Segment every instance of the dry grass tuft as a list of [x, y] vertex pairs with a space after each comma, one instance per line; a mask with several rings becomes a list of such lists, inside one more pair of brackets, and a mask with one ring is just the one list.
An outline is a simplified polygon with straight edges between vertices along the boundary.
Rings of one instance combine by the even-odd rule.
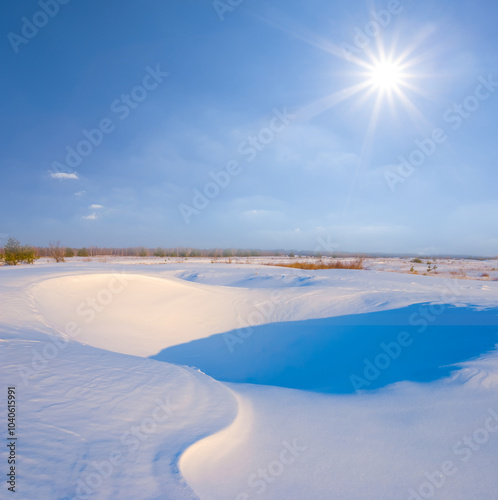
[[363, 264], [365, 259], [361, 258], [350, 261], [335, 260], [326, 263], [322, 261], [316, 263], [302, 262], [296, 262], [285, 264], [282, 263], [278, 264], [266, 264], [269, 265], [273, 265], [279, 267], [284, 267], [298, 269], [310, 270], [333, 269], [358, 269], [356, 270], [364, 269]]

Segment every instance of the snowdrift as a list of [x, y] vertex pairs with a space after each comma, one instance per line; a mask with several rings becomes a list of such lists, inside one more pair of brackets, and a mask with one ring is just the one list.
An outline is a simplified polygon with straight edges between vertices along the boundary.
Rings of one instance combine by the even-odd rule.
[[[498, 486], [495, 472], [498, 454], [498, 375], [496, 303], [498, 284], [364, 271], [307, 272], [255, 266], [208, 265], [127, 266], [126, 273], [110, 264], [81, 263], [0, 269], [0, 376], [9, 385], [17, 385], [22, 409], [21, 498], [94, 499], [213, 499], [217, 500], [280, 499], [400, 499], [441, 498], [456, 500], [493, 498]], [[443, 465], [452, 462], [452, 475]]]

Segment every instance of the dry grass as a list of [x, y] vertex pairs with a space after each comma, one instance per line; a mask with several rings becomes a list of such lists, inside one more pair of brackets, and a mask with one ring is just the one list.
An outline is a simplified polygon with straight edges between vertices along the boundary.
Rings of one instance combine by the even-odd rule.
[[364, 258], [359, 258], [350, 261], [334, 260], [329, 262], [325, 262], [321, 261], [315, 263], [307, 262], [294, 262], [290, 263], [268, 264], [273, 266], [309, 270], [334, 269], [363, 269]]

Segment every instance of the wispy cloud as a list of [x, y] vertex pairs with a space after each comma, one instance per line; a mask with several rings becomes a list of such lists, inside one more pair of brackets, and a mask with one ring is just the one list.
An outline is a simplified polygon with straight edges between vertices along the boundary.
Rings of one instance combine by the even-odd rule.
[[90, 214], [86, 216], [82, 216], [82, 219], [91, 221], [96, 220], [100, 217], [99, 216], [96, 211], [104, 208], [104, 206], [99, 204], [90, 204], [89, 209], [94, 211]]
[[99, 217], [98, 216], [94, 211], [93, 213], [87, 216], [85, 216], [81, 217], [85, 220], [95, 220]]
[[78, 180], [79, 178], [78, 174], [76, 172], [72, 173], [58, 172], [53, 172], [49, 174], [52, 178], [57, 179], [65, 180], [72, 179]]
[[87, 193], [85, 192], [87, 191], [82, 190], [82, 191], [75, 192], [74, 195], [77, 196], [81, 196]]

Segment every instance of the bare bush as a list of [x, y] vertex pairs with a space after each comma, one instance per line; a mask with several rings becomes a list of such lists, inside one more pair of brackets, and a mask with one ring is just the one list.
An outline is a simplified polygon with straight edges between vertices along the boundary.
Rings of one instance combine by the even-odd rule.
[[65, 254], [66, 248], [62, 247], [59, 240], [55, 241], [57, 242], [50, 242], [49, 245], [49, 257], [55, 260], [57, 263], [66, 261], [65, 260]]

